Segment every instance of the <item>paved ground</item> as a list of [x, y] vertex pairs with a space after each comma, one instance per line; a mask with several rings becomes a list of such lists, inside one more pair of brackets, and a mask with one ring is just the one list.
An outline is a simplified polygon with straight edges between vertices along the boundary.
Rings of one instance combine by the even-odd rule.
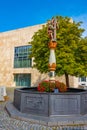
[[4, 102], [0, 102], [0, 130], [53, 130], [53, 128], [47, 128], [46, 126], [38, 125], [38, 124], [26, 121], [23, 121], [15, 119], [10, 117], [5, 108], [6, 105], [8, 101], [13, 101], [14, 93], [14, 88], [8, 88], [7, 87], [6, 92], [7, 90], [8, 100]]
[[[7, 101], [5, 102], [0, 102], [0, 130], [29, 130], [30, 124], [27, 122], [18, 120], [11, 118], [10, 117], [5, 109], [5, 104], [6, 106]], [[12, 101], [13, 99], [13, 90], [15, 89], [9, 89], [8, 87], [7, 91], [7, 95], [8, 93], [9, 99], [7, 99]]]
[[7, 88], [7, 94], [9, 98], [8, 101], [2, 102], [0, 102], [0, 130], [87, 130], [87, 127], [85, 126], [78, 125], [76, 126], [67, 126], [67, 128], [65, 127], [57, 126], [59, 127], [53, 128], [44, 126], [36, 124], [34, 124], [31, 122], [18, 120], [10, 117], [7, 112], [5, 108], [6, 103], [9, 101], [13, 101], [13, 96], [14, 88]]

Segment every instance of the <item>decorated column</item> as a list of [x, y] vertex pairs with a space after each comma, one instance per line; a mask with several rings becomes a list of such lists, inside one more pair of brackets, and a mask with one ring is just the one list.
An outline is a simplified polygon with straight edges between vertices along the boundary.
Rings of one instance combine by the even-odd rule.
[[49, 72], [50, 78], [49, 80], [51, 81], [55, 81], [55, 73], [56, 67], [56, 63], [55, 50], [57, 45], [56, 38], [56, 32], [57, 26], [57, 22], [56, 18], [52, 18], [52, 20], [48, 22], [48, 35], [50, 39], [50, 42], [48, 44], [50, 50], [49, 63], [48, 65], [50, 73]]

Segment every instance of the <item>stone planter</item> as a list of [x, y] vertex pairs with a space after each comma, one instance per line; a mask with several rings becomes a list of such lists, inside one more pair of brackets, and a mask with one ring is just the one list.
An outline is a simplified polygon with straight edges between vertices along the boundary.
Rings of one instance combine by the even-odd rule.
[[14, 101], [13, 103], [14, 105], [20, 112], [25, 113], [36, 115], [43, 116], [47, 116], [47, 117], [51, 116], [68, 115], [76, 115], [87, 114], [87, 91], [79, 89], [73, 89], [75, 88], [69, 89], [67, 90], [69, 91], [62, 93], [54, 93], [38, 92], [37, 93], [36, 88], [16, 88], [14, 92]]

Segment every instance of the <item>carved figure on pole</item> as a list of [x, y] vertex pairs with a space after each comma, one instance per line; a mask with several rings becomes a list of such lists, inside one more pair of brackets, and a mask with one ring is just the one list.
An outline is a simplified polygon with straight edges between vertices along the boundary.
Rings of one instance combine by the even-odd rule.
[[56, 18], [52, 18], [52, 20], [50, 21], [48, 21], [48, 35], [51, 41], [56, 41], [56, 30], [58, 27]]

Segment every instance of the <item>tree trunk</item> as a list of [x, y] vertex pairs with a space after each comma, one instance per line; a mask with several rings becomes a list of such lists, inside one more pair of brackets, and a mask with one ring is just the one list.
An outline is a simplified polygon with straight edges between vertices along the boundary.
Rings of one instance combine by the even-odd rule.
[[69, 88], [69, 76], [66, 72], [65, 74], [66, 84], [67, 88]]

